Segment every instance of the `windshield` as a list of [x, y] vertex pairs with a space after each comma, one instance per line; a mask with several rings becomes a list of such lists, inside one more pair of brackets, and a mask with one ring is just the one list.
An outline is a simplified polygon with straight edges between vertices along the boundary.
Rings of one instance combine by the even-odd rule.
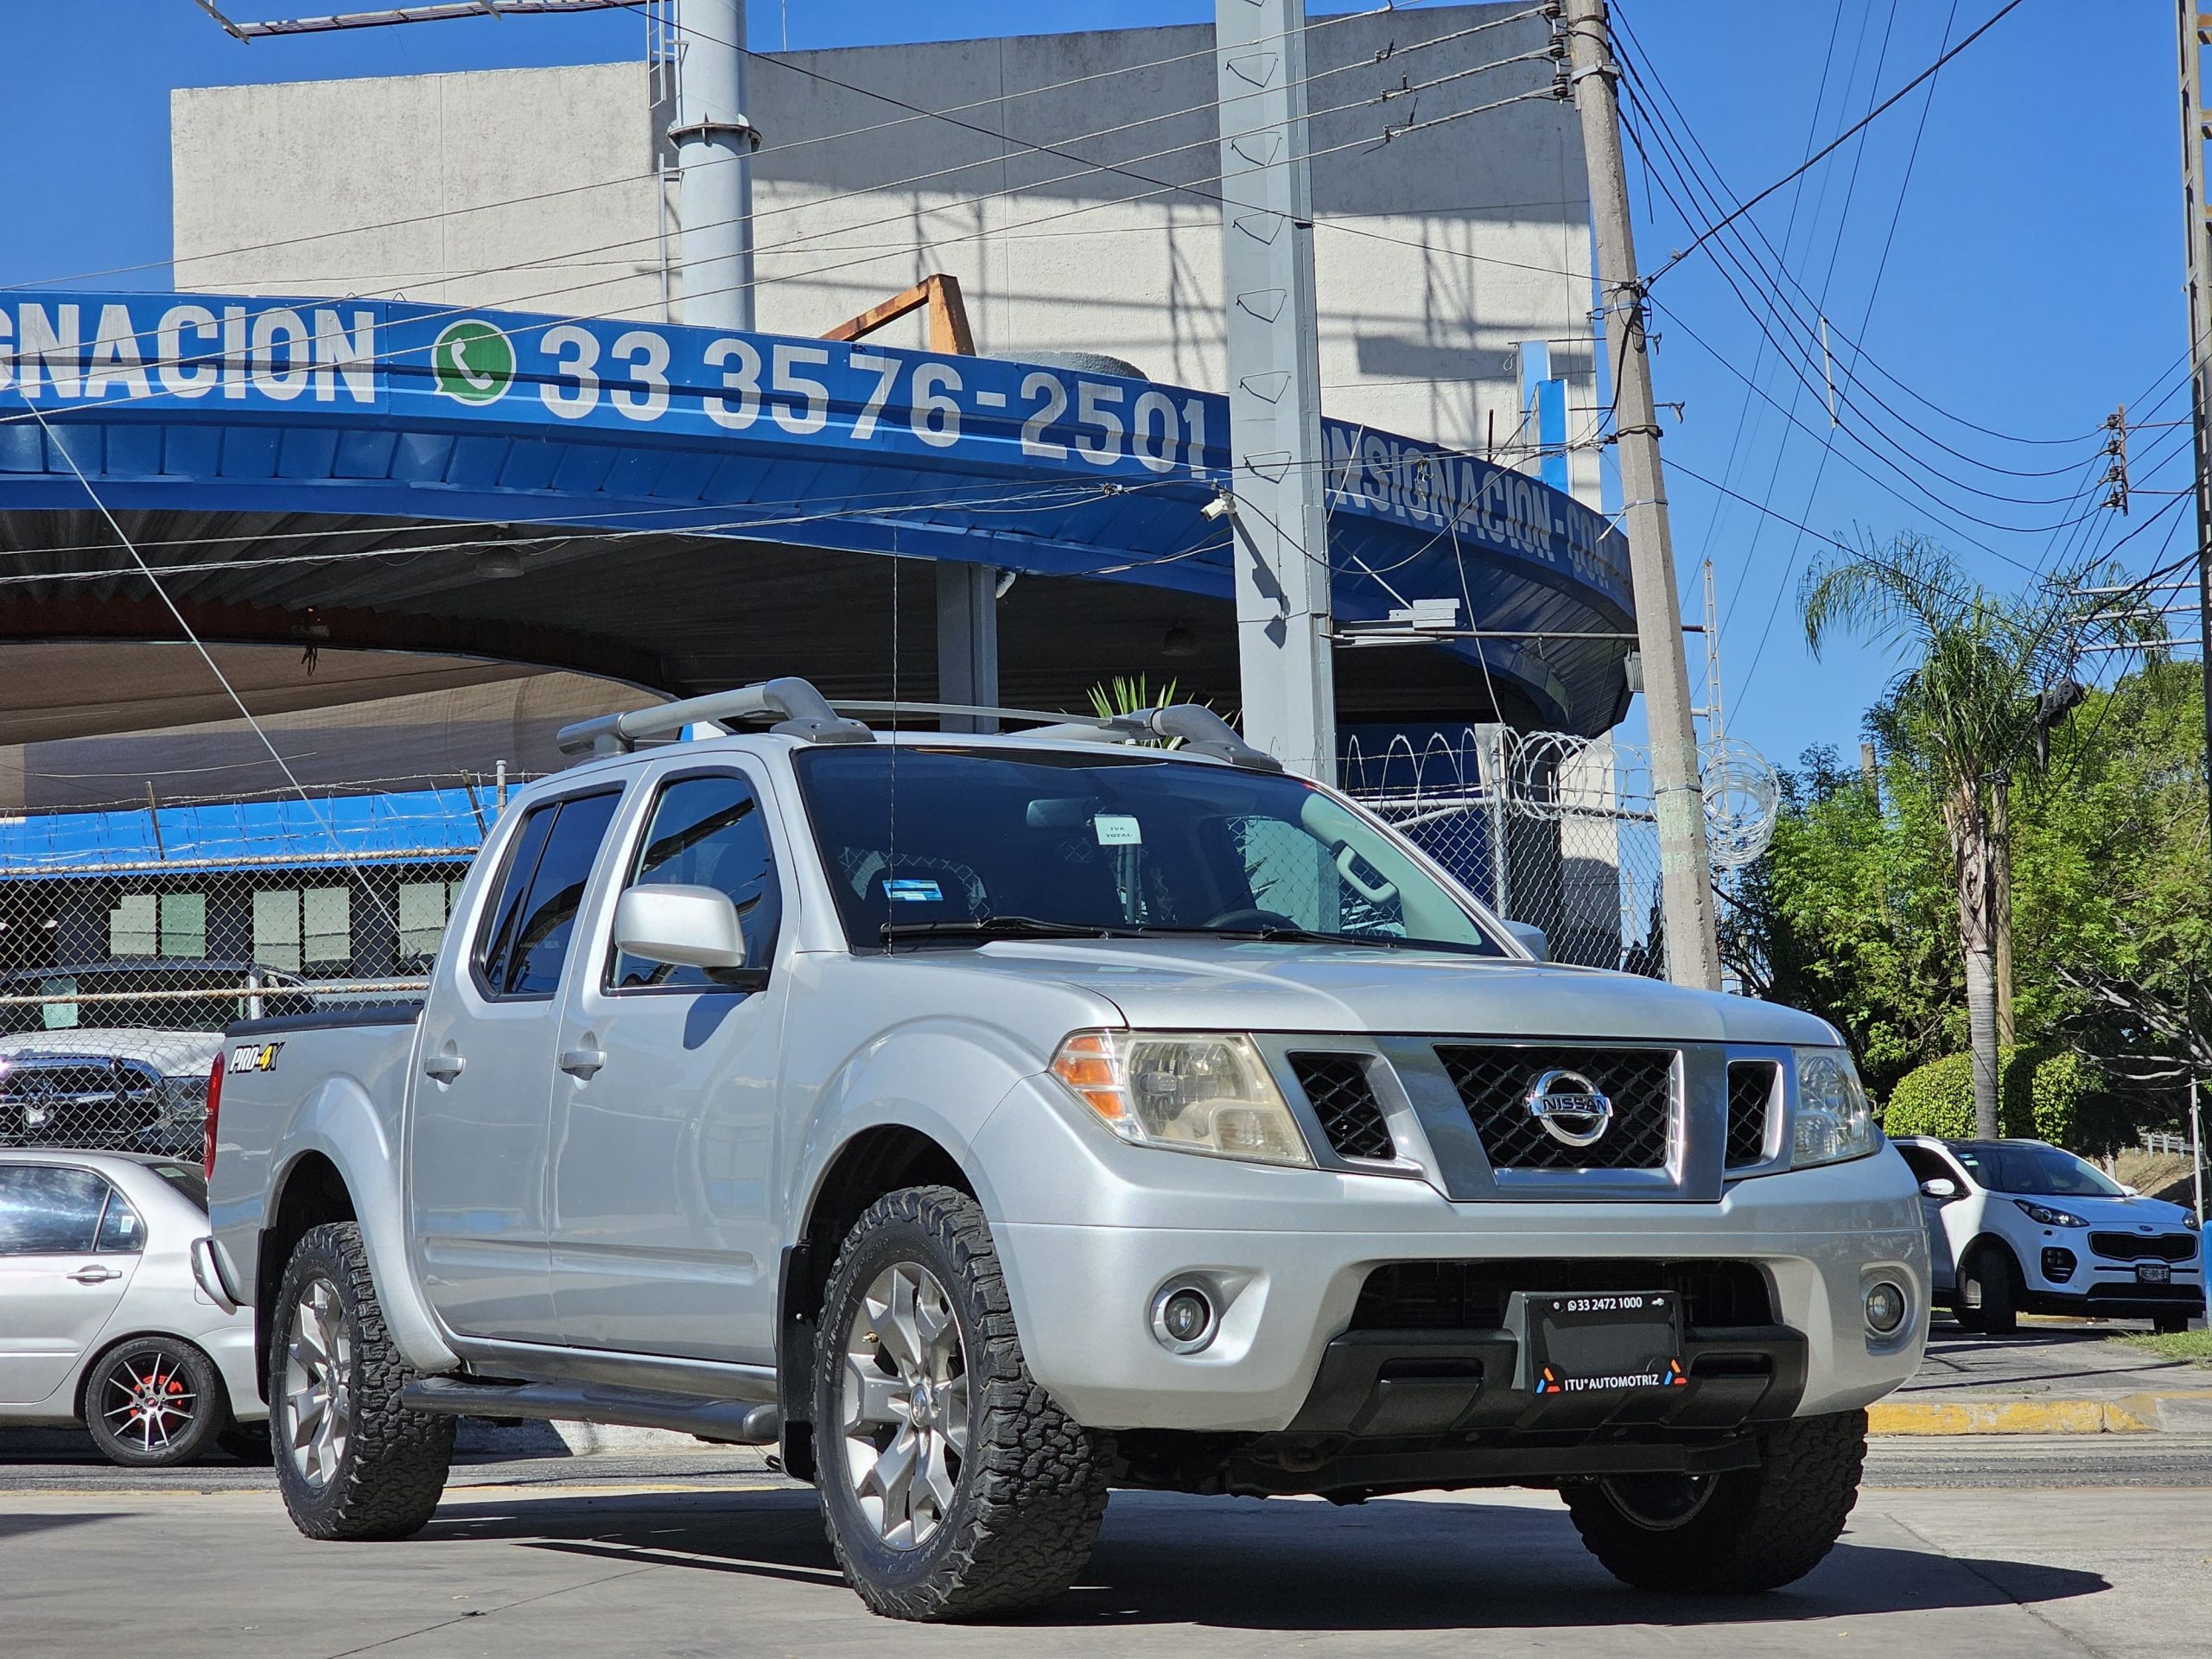
[[168, 1185], [190, 1200], [204, 1212], [207, 1208], [207, 1192], [203, 1173], [200, 1168], [177, 1163], [163, 1162], [151, 1165], [152, 1171]]
[[1010, 918], [1045, 925], [1032, 931], [1198, 931], [1243, 937], [1318, 936], [1377, 946], [1413, 945], [1491, 956], [1505, 955], [1459, 899], [1419, 867], [1402, 844], [1306, 780], [1127, 751], [1083, 753], [879, 745], [811, 748], [795, 756], [800, 781], [850, 944], [871, 948], [890, 936], [983, 935]]
[[2088, 1162], [2054, 1147], [2032, 1143], [2003, 1144], [1980, 1143], [1954, 1146], [1953, 1150], [1963, 1166], [1986, 1188], [1999, 1192], [2032, 1196], [2123, 1198], [2125, 1190]]

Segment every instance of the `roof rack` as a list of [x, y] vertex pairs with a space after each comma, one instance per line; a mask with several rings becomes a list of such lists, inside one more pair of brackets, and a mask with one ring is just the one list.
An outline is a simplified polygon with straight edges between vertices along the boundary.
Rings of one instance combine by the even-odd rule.
[[802, 678], [786, 677], [757, 684], [579, 721], [559, 730], [556, 745], [564, 754], [600, 756], [630, 753], [645, 741], [672, 741], [692, 724], [772, 719], [773, 732], [815, 743], [872, 743], [874, 734], [861, 722], [840, 717], [816, 688]]
[[1281, 760], [1246, 742], [1224, 719], [1201, 704], [1178, 704], [1109, 716], [1086, 716], [968, 704], [843, 700], [833, 705], [804, 678], [786, 677], [758, 684], [575, 722], [559, 730], [556, 742], [564, 755], [600, 756], [630, 753], [644, 742], [672, 741], [691, 724], [773, 721], [771, 731], [810, 743], [853, 744], [873, 742], [875, 734], [852, 715], [977, 716], [1038, 724], [1026, 736], [1125, 744], [1159, 737], [1181, 741], [1189, 750], [1255, 770], [1282, 771]]
[[1066, 741], [1126, 743], [1156, 738], [1179, 740], [1191, 753], [1205, 754], [1255, 770], [1282, 771], [1279, 759], [1249, 743], [1213, 710], [1198, 703], [1174, 704], [1109, 716], [1080, 715], [978, 705], [839, 700], [834, 706], [842, 713], [904, 715], [912, 714], [976, 716], [1039, 722], [1037, 728], [1020, 735]]

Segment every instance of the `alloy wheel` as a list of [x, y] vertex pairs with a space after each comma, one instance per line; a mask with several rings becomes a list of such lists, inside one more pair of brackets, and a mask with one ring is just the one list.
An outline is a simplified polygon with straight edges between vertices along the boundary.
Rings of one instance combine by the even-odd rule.
[[1705, 1509], [1718, 1483], [1712, 1476], [1650, 1475], [1608, 1478], [1599, 1482], [1612, 1504], [1625, 1518], [1648, 1531], [1669, 1531], [1690, 1522]]
[[326, 1278], [315, 1278], [302, 1290], [294, 1312], [283, 1377], [283, 1446], [297, 1473], [311, 1489], [321, 1490], [333, 1478], [344, 1456], [350, 1436], [353, 1347], [346, 1318], [335, 1287]]
[[952, 1506], [969, 1441], [969, 1395], [966, 1356], [958, 1321], [944, 1285], [926, 1266], [911, 1261], [894, 1262], [877, 1275], [854, 1308], [846, 1332], [840, 1403], [843, 1467], [861, 1514], [884, 1544], [900, 1551], [920, 1547], [938, 1530]]
[[156, 1350], [123, 1353], [109, 1368], [103, 1380], [99, 1403], [104, 1421], [116, 1441], [148, 1454], [166, 1451], [188, 1430], [199, 1409], [200, 1395], [175, 1359]]

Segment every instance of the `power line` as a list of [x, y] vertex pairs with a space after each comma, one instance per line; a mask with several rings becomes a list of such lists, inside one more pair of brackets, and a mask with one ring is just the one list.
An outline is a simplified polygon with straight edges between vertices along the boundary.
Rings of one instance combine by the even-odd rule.
[[1955, 47], [1951, 48], [1853, 126], [1793, 171], [1764, 188], [1697, 238], [1688, 247], [1673, 252], [1666, 262], [1645, 281], [1647, 289], [1701, 246], [1707, 238], [1831, 154], [1854, 134], [1866, 127], [1921, 83], [1927, 80], [2018, 6], [2022, 0], [2008, 0], [1999, 10]]

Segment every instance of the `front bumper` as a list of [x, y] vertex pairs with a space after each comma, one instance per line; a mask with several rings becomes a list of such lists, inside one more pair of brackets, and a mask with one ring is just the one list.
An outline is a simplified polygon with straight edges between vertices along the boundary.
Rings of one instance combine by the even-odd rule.
[[[993, 1226], [1029, 1367], [1064, 1409], [1088, 1427], [1272, 1434], [1305, 1425], [1363, 1436], [1357, 1414], [1420, 1410], [1422, 1423], [1471, 1427], [1520, 1421], [1531, 1402], [1511, 1393], [1510, 1334], [1491, 1323], [1443, 1332], [1363, 1332], [1344, 1344], [1370, 1274], [1394, 1262], [1529, 1262], [1532, 1290], [1573, 1288], [1541, 1281], [1557, 1262], [1622, 1264], [1630, 1274], [1669, 1263], [1744, 1262], [1765, 1279], [1771, 1313], [1756, 1333], [1694, 1331], [1686, 1360], [1704, 1352], [1712, 1363], [1675, 1409], [1737, 1421], [1852, 1410], [1883, 1397], [1918, 1367], [1931, 1292], [1916, 1186], [1897, 1155], [1734, 1182], [1715, 1203], [1453, 1203], [1424, 1181], [1331, 1172], [1269, 1169], [1113, 1143], [1060, 1109], [1046, 1090], [1017, 1090], [977, 1137], [981, 1160], [993, 1171]], [[1220, 1311], [1218, 1332], [1203, 1351], [1178, 1356], [1154, 1338], [1151, 1304], [1162, 1286], [1187, 1278], [1206, 1286]], [[1871, 1338], [1863, 1318], [1864, 1287], [1878, 1276], [1901, 1285], [1911, 1304], [1904, 1328], [1885, 1340]], [[1440, 1342], [1476, 1373], [1409, 1385], [1366, 1362], [1434, 1358]]]

